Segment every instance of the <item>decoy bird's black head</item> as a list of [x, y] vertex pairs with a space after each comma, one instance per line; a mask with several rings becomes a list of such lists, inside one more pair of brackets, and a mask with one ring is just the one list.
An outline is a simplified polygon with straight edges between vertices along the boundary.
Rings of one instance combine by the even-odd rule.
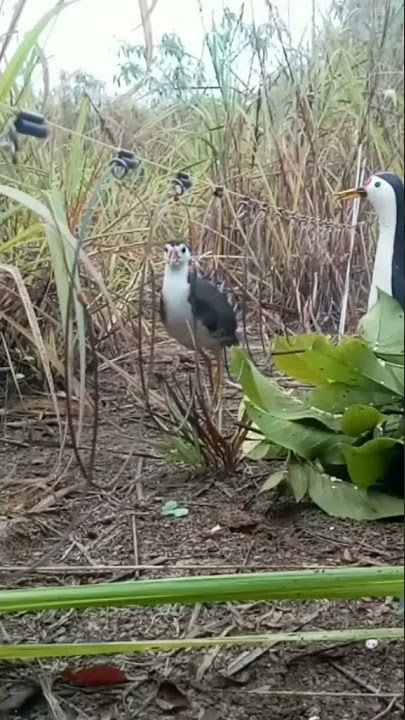
[[191, 253], [188, 245], [183, 241], [174, 240], [166, 243], [164, 250], [165, 263], [174, 269], [183, 267], [189, 265], [191, 258]]

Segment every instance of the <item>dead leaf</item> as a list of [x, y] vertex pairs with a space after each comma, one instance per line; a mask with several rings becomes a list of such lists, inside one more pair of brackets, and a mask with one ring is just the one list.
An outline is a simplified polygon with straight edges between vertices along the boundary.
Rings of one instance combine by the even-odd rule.
[[47, 511], [51, 509], [55, 505], [57, 501], [78, 490], [82, 488], [82, 485], [76, 484], [68, 487], [62, 488], [46, 496], [39, 501], [34, 507], [27, 511], [28, 514], [34, 514]]
[[259, 658], [269, 650], [271, 646], [271, 643], [265, 647], [257, 647], [249, 651], [245, 651], [240, 654], [237, 658], [230, 663], [227, 669], [226, 673], [228, 677], [230, 677], [240, 672], [253, 662]]
[[238, 672], [238, 677], [230, 676], [225, 673], [219, 673], [217, 687], [220, 687], [224, 689], [246, 685], [250, 680], [250, 673], [246, 670], [244, 671]]
[[232, 532], [245, 532], [249, 533], [255, 531], [260, 521], [260, 519], [248, 513], [240, 511], [229, 513], [229, 515], [225, 519], [224, 525]]
[[33, 683], [23, 685], [18, 685], [9, 689], [7, 696], [0, 700], [0, 720], [6, 720], [10, 715], [18, 710], [21, 714], [26, 712], [29, 710], [43, 697], [41, 687]]
[[179, 712], [188, 708], [190, 705], [188, 698], [179, 688], [176, 684], [168, 680], [163, 680], [159, 686], [156, 698], [156, 704], [163, 710], [174, 712]]
[[351, 563], [355, 562], [355, 558], [354, 558], [352, 553], [349, 548], [345, 548], [345, 549], [342, 556], [343, 561], [347, 563]]
[[218, 720], [221, 716], [220, 712], [214, 708], [209, 708], [205, 710], [202, 710], [200, 715], [199, 716], [199, 720]]
[[259, 494], [269, 491], [275, 488], [284, 480], [285, 476], [285, 468], [281, 469], [283, 470], [278, 470], [270, 474], [263, 484], [259, 491]]

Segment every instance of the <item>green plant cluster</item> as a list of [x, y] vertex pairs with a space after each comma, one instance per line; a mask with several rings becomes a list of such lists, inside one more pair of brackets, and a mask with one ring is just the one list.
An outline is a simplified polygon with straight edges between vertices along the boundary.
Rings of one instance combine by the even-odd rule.
[[357, 337], [343, 338], [336, 345], [329, 337], [311, 334], [277, 339], [273, 345], [273, 360], [277, 369], [299, 382], [311, 387], [291, 394], [256, 369], [240, 349], [235, 349], [232, 358], [232, 369], [244, 392], [243, 408], [251, 423], [252, 428], [243, 446], [243, 455], [252, 458], [286, 459], [283, 469], [270, 475], [262, 490], [269, 490], [284, 482], [289, 484], [298, 502], [308, 496], [327, 513], [339, 517], [365, 520], [402, 515], [404, 507], [403, 447], [404, 441], [404, 312], [393, 298], [381, 292], [377, 303], [361, 321]]

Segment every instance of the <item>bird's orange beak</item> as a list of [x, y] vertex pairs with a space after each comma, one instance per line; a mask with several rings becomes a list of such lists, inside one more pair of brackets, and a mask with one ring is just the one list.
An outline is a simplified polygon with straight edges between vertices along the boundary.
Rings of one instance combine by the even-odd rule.
[[353, 188], [342, 191], [336, 194], [337, 199], [341, 201], [350, 200], [354, 200], [357, 198], [363, 198], [367, 196], [367, 193], [364, 187], [356, 187], [358, 188]]

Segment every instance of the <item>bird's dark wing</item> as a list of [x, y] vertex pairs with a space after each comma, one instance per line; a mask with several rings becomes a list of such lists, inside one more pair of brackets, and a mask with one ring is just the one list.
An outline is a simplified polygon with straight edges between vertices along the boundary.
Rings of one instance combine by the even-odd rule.
[[237, 325], [236, 315], [227, 298], [216, 286], [207, 280], [201, 279], [194, 273], [190, 273], [189, 279], [190, 283], [190, 293], [189, 300], [195, 317], [208, 329], [209, 333], [221, 340], [224, 345], [229, 345], [238, 344], [238, 339], [236, 335]]

